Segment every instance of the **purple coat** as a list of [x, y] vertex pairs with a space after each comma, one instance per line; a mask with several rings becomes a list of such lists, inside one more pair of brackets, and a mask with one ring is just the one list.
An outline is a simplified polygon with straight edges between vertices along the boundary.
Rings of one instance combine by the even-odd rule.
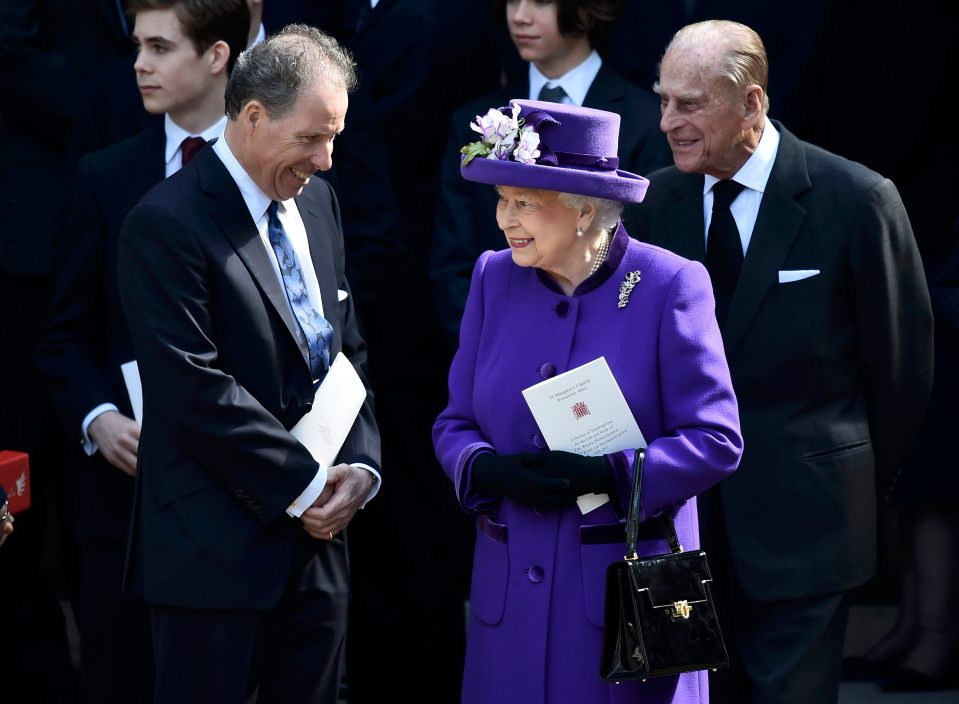
[[[644, 683], [603, 684], [599, 677], [605, 568], [624, 554], [625, 538], [615, 501], [583, 516], [575, 505], [560, 511], [543, 512], [475, 492], [469, 485], [471, 460], [482, 449], [508, 454], [545, 449], [545, 443], [521, 394], [524, 388], [604, 355], [649, 445], [644, 470], [643, 515], [674, 511], [678, 535], [687, 549], [700, 545], [694, 497], [736, 469], [742, 449], [737, 406], [715, 317], [710, 281], [704, 267], [662, 249], [631, 240], [620, 226], [603, 267], [567, 297], [541, 271], [513, 265], [509, 251], [485, 252], [476, 263], [461, 329], [460, 345], [449, 374], [449, 404], [434, 424], [433, 437], [437, 455], [466, 511], [493, 513], [479, 516], [471, 591], [471, 608], [462, 701], [466, 704], [627, 703], [708, 702], [706, 672], [651, 679]], [[622, 507], [630, 491], [632, 450], [608, 455]], [[617, 308], [622, 281], [630, 271], [642, 272], [625, 308]], [[664, 540], [641, 541], [639, 554], [657, 554], [669, 551]]]

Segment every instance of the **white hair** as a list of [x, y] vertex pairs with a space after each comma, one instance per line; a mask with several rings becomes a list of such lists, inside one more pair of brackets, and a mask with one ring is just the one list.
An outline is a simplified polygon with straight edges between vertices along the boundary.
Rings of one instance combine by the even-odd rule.
[[592, 204], [595, 208], [595, 214], [590, 229], [590, 233], [595, 233], [601, 230], [610, 230], [616, 227], [620, 219], [624, 206], [623, 202], [583, 195], [560, 192], [559, 199], [562, 204], [575, 210], [581, 210], [588, 204]]

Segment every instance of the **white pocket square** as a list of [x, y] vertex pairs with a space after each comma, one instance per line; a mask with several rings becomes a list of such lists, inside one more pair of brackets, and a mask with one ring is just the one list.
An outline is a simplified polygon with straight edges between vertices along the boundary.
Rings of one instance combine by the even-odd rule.
[[782, 270], [778, 272], [778, 281], [780, 284], [794, 282], [815, 276], [820, 274], [820, 270]]
[[338, 301], [339, 302], [346, 300], [348, 296], [348, 292], [346, 290], [338, 289], [337, 293]]

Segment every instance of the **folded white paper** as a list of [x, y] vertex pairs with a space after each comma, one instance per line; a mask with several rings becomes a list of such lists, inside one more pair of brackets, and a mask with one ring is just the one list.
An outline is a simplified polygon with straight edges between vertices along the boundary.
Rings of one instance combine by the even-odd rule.
[[340, 352], [331, 365], [315, 396], [312, 409], [289, 432], [308, 449], [315, 460], [325, 469], [332, 465], [352, 427], [366, 397], [366, 389], [351, 362]]
[[778, 283], [786, 283], [795, 282], [818, 275], [821, 270], [782, 270], [778, 272]]
[[[523, 395], [550, 450], [561, 450], [588, 456], [596, 456], [632, 448], [646, 448], [646, 442], [630, 409], [604, 357], [600, 358], [523, 390]], [[585, 514], [609, 500], [607, 495], [588, 494], [578, 498], [581, 511]]]
[[134, 413], [134, 418], [138, 425], [142, 425], [143, 405], [141, 381], [136, 360], [121, 364], [121, 371]]

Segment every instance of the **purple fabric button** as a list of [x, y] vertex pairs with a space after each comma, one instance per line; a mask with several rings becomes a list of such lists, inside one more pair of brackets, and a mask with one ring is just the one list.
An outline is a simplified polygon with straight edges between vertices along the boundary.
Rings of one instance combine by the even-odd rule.
[[556, 313], [559, 317], [564, 318], [568, 315], [570, 307], [569, 303], [565, 300], [558, 303], [555, 309]]
[[538, 431], [533, 438], [533, 442], [536, 447], [540, 449], [544, 449], [547, 447], [547, 443], [541, 434]]
[[526, 570], [526, 573], [529, 580], [534, 583], [539, 583], [543, 581], [544, 577], [544, 572], [543, 568], [537, 565], [534, 565]]
[[556, 367], [553, 363], [547, 362], [542, 365], [539, 369], [540, 376], [544, 379], [548, 379], [553, 377], [556, 373]]

